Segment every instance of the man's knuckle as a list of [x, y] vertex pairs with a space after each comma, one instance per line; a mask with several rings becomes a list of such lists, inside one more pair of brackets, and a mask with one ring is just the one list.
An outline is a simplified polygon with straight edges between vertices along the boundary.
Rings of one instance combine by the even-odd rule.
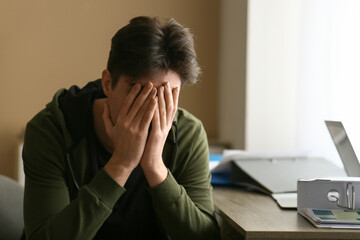
[[117, 124], [118, 124], [123, 128], [129, 128], [130, 126], [130, 121], [126, 120], [119, 120]]
[[135, 127], [131, 126], [130, 126], [127, 128], [129, 133], [132, 135], [136, 135], [137, 133], [137, 129]]

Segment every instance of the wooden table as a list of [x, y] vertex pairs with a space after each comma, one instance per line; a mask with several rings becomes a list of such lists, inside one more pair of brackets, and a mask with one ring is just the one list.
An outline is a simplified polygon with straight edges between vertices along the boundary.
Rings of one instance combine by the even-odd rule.
[[258, 193], [245, 191], [238, 188], [214, 187], [213, 193], [216, 215], [220, 225], [223, 239], [250, 239], [254, 240], [259, 239], [324, 239], [360, 239], [360, 230], [345, 230], [317, 229], [309, 222], [304, 218], [298, 214], [296, 210], [282, 210], [271, 197]]

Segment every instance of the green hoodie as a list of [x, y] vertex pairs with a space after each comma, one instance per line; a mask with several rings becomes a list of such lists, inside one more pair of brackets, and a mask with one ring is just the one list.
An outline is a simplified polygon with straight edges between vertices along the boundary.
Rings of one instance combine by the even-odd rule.
[[[66, 125], [63, 113], [59, 107], [59, 97], [67, 90], [61, 89], [55, 95], [52, 101], [27, 124], [24, 144], [23, 155], [25, 176], [24, 217], [27, 239], [82, 239], [86, 240], [93, 239], [99, 229], [111, 213], [116, 202], [127, 190], [119, 185], [102, 169], [93, 178], [90, 174], [89, 151], [87, 147], [87, 139], [83, 138], [75, 144]], [[167, 141], [164, 147], [163, 156], [164, 162], [169, 171], [167, 179], [157, 187], [147, 189], [151, 197], [154, 210], [158, 219], [169, 239], [219, 239], [219, 230], [215, 220], [208, 163], [209, 159], [207, 137], [201, 122], [185, 110], [179, 109], [175, 118], [177, 129], [173, 126], [169, 135], [176, 144]], [[76, 173], [73, 167], [69, 155], [76, 160]], [[177, 142], [173, 139], [177, 136]]]

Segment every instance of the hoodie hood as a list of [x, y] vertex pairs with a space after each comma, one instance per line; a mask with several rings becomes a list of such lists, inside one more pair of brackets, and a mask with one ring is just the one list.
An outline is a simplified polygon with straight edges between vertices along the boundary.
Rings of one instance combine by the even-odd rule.
[[102, 98], [106, 97], [103, 92], [100, 78], [98, 80], [90, 82], [84, 87], [80, 89], [78, 86], [72, 86], [69, 90], [61, 89], [56, 92], [52, 101], [45, 107], [54, 114], [61, 128], [68, 151], [72, 146], [76, 144], [86, 135], [88, 130], [92, 123], [92, 109], [93, 103], [96, 98]]
[[104, 98], [106, 97], [103, 92], [101, 82], [101, 78], [97, 80], [89, 83], [81, 89], [76, 86], [72, 86], [69, 90], [64, 92], [62, 96], [60, 96], [58, 100], [59, 104], [59, 107], [63, 113], [66, 125], [74, 144], [77, 144], [82, 138], [86, 136], [89, 130], [93, 128], [93, 103], [95, 99], [100, 98]]

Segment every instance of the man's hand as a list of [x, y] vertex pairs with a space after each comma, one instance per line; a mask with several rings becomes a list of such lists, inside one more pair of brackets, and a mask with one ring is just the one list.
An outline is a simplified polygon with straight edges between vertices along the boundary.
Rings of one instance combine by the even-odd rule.
[[139, 164], [145, 148], [149, 127], [154, 115], [157, 106], [155, 97], [157, 91], [149, 81], [146, 85], [142, 91], [139, 82], [133, 87], [125, 99], [121, 107], [115, 123], [111, 121], [110, 113], [108, 104], [105, 102], [103, 117], [106, 131], [113, 144], [113, 155], [103, 169], [123, 187], [134, 168]]
[[163, 86], [158, 87], [158, 99], [155, 112], [153, 116], [152, 122], [152, 126], [140, 164], [143, 169], [146, 178], [150, 187], [154, 187], [160, 184], [166, 179], [167, 175], [167, 170], [163, 162], [162, 156], [163, 148], [177, 110], [179, 93], [179, 89], [175, 87], [172, 91], [170, 85], [168, 82]]

